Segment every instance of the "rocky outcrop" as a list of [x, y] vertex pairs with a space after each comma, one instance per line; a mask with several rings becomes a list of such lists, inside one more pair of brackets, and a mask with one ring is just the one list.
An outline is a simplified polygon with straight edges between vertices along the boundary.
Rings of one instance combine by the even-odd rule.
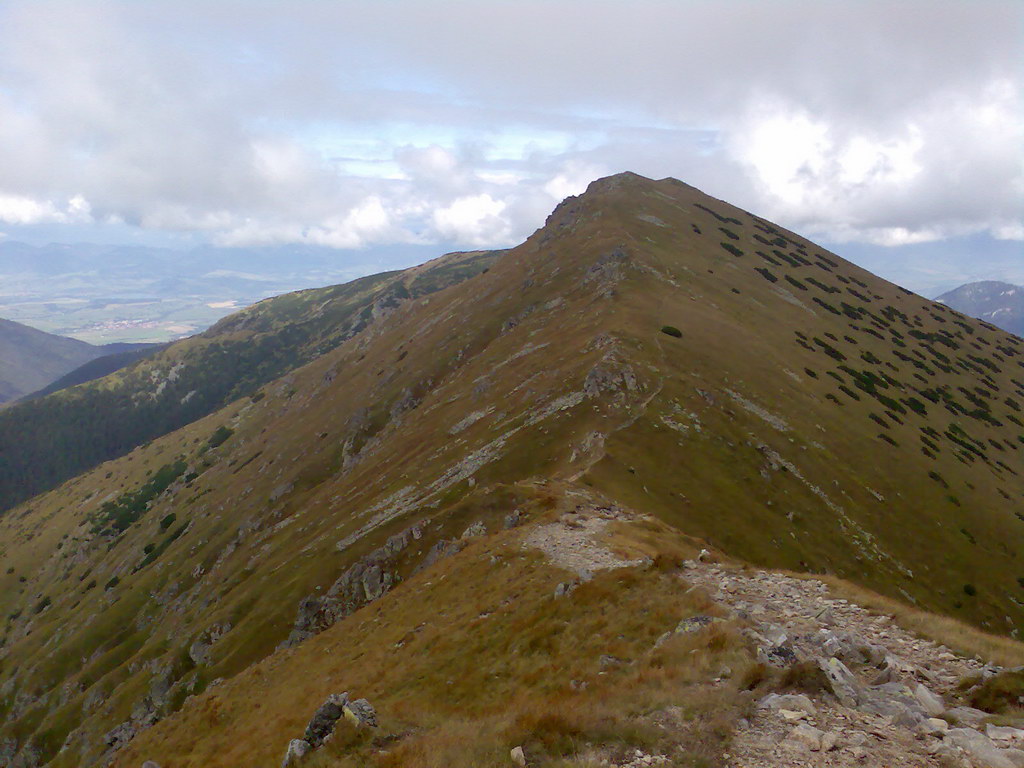
[[281, 764], [281, 768], [288, 768], [299, 764], [306, 755], [311, 751], [311, 747], [305, 740], [299, 739], [292, 739], [289, 743]]
[[366, 698], [351, 700], [348, 692], [330, 694], [314, 713], [309, 722], [301, 739], [294, 739], [289, 742], [280, 768], [298, 765], [306, 755], [320, 748], [333, 737], [339, 721], [343, 718], [356, 727], [377, 727], [378, 723], [375, 710]]
[[418, 523], [387, 539], [384, 545], [357, 561], [340, 576], [324, 595], [310, 594], [300, 602], [297, 617], [292, 630], [282, 647], [291, 647], [324, 630], [362, 606], [383, 596], [398, 582], [400, 577], [395, 569], [395, 560], [412, 542], [420, 540], [423, 535], [423, 523]]
[[340, 694], [330, 694], [325, 701], [316, 711], [307, 726], [303, 739], [313, 748], [321, 746], [326, 738], [333, 732], [337, 722], [343, 715], [345, 706], [349, 704], [349, 694], [345, 692]]

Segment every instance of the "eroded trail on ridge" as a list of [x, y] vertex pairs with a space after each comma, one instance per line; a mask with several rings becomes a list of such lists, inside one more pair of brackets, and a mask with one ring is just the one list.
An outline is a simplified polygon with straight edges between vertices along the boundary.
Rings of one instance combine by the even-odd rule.
[[[1015, 768], [1024, 766], [1024, 727], [992, 727], [990, 713], [957, 704], [957, 688], [967, 677], [982, 681], [1001, 669], [957, 654], [945, 646], [919, 637], [896, 624], [890, 616], [880, 615], [832, 593], [824, 582], [811, 578], [797, 578], [766, 570], [687, 560], [680, 575], [681, 589], [703, 589], [722, 615], [749, 640], [751, 650], [766, 667], [775, 667], [781, 681], [798, 669], [800, 680], [756, 700], [752, 715], [739, 721], [723, 763], [730, 768], [926, 768]], [[585, 580], [596, 570], [650, 565], [650, 561], [621, 558], [605, 545], [609, 525], [645, 518], [582, 494], [575, 512], [533, 529], [524, 539], [523, 546], [542, 551], [553, 562]], [[645, 765], [671, 765], [674, 756], [637, 752], [633, 762], [598, 757], [599, 764], [620, 768], [639, 760]], [[683, 618], [674, 634], [701, 632], [723, 618], [704, 615]], [[571, 592], [578, 580], [560, 585], [556, 596]], [[724, 683], [723, 677], [706, 682], [713, 687]]]
[[860, 606], [832, 595], [824, 582], [753, 569], [737, 570], [689, 560], [683, 576], [689, 583], [706, 588], [711, 597], [747, 627], [744, 632], [755, 644], [759, 658], [768, 665], [783, 667], [804, 661], [825, 670], [830, 688], [817, 694], [769, 695], [760, 701], [753, 717], [740, 723], [726, 764], [732, 768], [778, 768], [962, 766], [1001, 768], [1024, 765], [1024, 752], [1011, 747], [1024, 744], [1024, 730], [985, 728], [983, 711], [949, 705], [955, 686], [967, 675], [993, 675], [998, 669], [957, 655], [944, 646], [918, 637], [896, 625], [889, 617], [874, 615]]

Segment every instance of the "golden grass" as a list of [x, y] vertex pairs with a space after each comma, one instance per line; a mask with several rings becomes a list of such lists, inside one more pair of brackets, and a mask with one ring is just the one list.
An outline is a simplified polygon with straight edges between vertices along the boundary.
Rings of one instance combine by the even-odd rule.
[[851, 601], [875, 614], [889, 616], [901, 627], [923, 638], [945, 645], [957, 654], [969, 657], [977, 657], [986, 662], [1008, 667], [1024, 666], [1024, 644], [1011, 638], [988, 633], [952, 617], [930, 613], [831, 575], [809, 574], [786, 572], [790, 576], [802, 579], [816, 579], [826, 584], [835, 596]]
[[[724, 621], [694, 635], [675, 635], [655, 651], [655, 640], [685, 616], [714, 609], [707, 597], [681, 589], [677, 576], [649, 567], [602, 572], [565, 598], [554, 599], [552, 591], [566, 575], [520, 547], [521, 530], [512, 530], [478, 541], [294, 650], [279, 653], [197, 698], [189, 706], [141, 735], [118, 755], [116, 766], [131, 766], [158, 755], [164, 768], [218, 767], [276, 764], [290, 739], [300, 737], [310, 715], [329, 692], [345, 690], [372, 700], [382, 723], [376, 732], [339, 732], [339, 740], [320, 751], [308, 765], [422, 768], [508, 766], [510, 748], [522, 744], [537, 765], [557, 765], [597, 749], [613, 755], [635, 748], [683, 755], [681, 765], [714, 765], [728, 742], [731, 725], [747, 698], [742, 681], [751, 658], [740, 635]], [[638, 527], [635, 541], [652, 543], [649, 532]], [[712, 685], [726, 666], [733, 671], [728, 679]], [[630, 547], [628, 525], [616, 533]], [[668, 731], [657, 726], [665, 718], [673, 722]], [[667, 536], [665, 545], [673, 552], [677, 544]], [[620, 660], [602, 666], [603, 655]]]

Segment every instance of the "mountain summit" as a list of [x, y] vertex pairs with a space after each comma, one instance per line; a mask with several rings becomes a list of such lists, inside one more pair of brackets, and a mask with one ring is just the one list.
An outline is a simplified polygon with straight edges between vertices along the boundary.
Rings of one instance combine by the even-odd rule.
[[[1024, 657], [1016, 643], [976, 631], [1014, 636], [1024, 623], [1021, 515], [1024, 381], [1022, 340], [886, 282], [782, 228], [676, 181], [620, 173], [559, 204], [539, 231], [473, 274], [430, 293], [405, 293], [310, 361], [215, 411], [12, 509], [0, 519], [0, 608], [7, 617], [0, 681], [4, 719], [0, 740], [12, 765], [139, 765], [267, 765], [321, 744], [324, 721], [352, 721], [310, 765], [505, 765], [510, 759], [562, 766], [626, 745], [720, 762], [749, 697], [813, 678], [858, 713], [878, 696], [875, 664], [895, 681], [912, 678], [876, 643], [839, 638], [822, 677], [799, 660], [832, 614], [883, 631], [825, 591], [835, 587], [901, 616], [924, 610], [951, 617], [933, 623], [971, 652], [999, 647], [1003, 662]], [[742, 564], [822, 575], [825, 584], [743, 571]], [[369, 716], [359, 697], [372, 701], [383, 724], [362, 729]], [[941, 675], [978, 671], [958, 656]], [[223, 325], [245, 331], [251, 312]]]
[[1024, 335], [1024, 287], [998, 281], [980, 281], [965, 284], [938, 297], [937, 300], [964, 314], [983, 319], [1019, 336]]

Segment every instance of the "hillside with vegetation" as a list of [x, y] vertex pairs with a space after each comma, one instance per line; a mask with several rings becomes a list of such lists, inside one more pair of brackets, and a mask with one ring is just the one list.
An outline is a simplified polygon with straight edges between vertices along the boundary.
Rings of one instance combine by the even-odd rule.
[[252, 394], [262, 385], [334, 348], [392, 311], [402, 302], [434, 291], [485, 270], [494, 257], [493, 251], [452, 254], [411, 270], [377, 274], [337, 286], [301, 291], [262, 301], [215, 324], [205, 332], [168, 346], [133, 364], [131, 358], [116, 360], [128, 366], [98, 380], [89, 369], [74, 373], [90, 382], [0, 411], [0, 512], [81, 472], [200, 418], [241, 396]]
[[0, 403], [8, 402], [40, 389], [89, 361], [109, 353], [109, 350], [74, 339], [45, 332], [13, 321], [0, 319]]
[[[727, 765], [732, 753], [756, 760], [779, 745], [886, 758], [874, 765], [937, 765], [939, 751], [963, 754], [988, 723], [1013, 724], [1012, 681], [972, 657], [1013, 668], [1024, 660], [1016, 635], [1024, 624], [1024, 519], [1019, 512], [1024, 494], [1024, 341], [880, 279], [788, 231], [679, 182], [621, 173], [562, 203], [531, 238], [453, 280], [440, 280], [431, 265], [361, 287], [375, 298], [316, 327], [337, 331], [319, 347], [305, 334], [325, 298], [299, 293], [228, 318], [206, 337], [172, 347], [121, 378], [162, 403], [189, 402], [188, 363], [199, 353], [224, 405], [13, 508], [0, 519], [0, 610], [6, 618], [0, 651], [0, 756], [14, 766], [140, 765], [187, 766], [278, 765], [293, 739], [318, 748], [304, 760], [309, 766], [661, 765]], [[263, 333], [294, 369], [242, 366]], [[329, 743], [311, 718], [329, 695], [341, 692]], [[780, 706], [769, 693], [810, 696]], [[853, 731], [879, 741], [873, 753]]]

